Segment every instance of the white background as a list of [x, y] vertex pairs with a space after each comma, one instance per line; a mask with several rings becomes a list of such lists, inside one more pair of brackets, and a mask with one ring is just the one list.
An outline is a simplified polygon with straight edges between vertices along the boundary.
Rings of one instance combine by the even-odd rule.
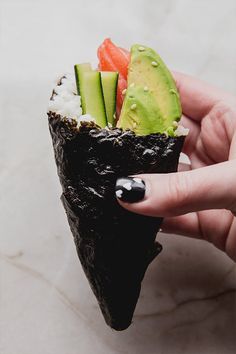
[[151, 266], [146, 276], [140, 300], [135, 313], [134, 324], [125, 332], [117, 333], [106, 327], [80, 266], [73, 242], [59, 198], [61, 191], [56, 173], [46, 116], [47, 105], [53, 83], [57, 77], [66, 71], [72, 71], [75, 63], [91, 60], [96, 66], [96, 49], [106, 36], [119, 45], [128, 48], [136, 42], [152, 46], [159, 52], [170, 68], [193, 74], [226, 90], [236, 93], [236, 2], [232, 0], [221, 1], [217, 0], [114, 1], [68, 0], [64, 1], [0, 0], [0, 255], [1, 259], [0, 270], [0, 354], [7, 354], [91, 354], [133, 353], [137, 354], [220, 353], [236, 353], [235, 265], [224, 254], [204, 242], [173, 236], [159, 236], [164, 247], [162, 254]]

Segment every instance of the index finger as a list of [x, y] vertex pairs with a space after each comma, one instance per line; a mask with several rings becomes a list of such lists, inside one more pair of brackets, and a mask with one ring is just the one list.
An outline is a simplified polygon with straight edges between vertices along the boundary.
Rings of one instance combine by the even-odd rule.
[[225, 99], [227, 99], [231, 96], [223, 92], [219, 89], [212, 86], [198, 79], [188, 75], [177, 72], [172, 72], [178, 89], [180, 94], [181, 103], [184, 114], [191, 118], [195, 120], [200, 120], [207, 114], [208, 114], [215, 104]]

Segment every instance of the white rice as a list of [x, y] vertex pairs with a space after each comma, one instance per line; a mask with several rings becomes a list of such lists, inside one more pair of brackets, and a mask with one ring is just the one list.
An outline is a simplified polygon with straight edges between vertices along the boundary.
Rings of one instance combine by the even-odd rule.
[[187, 136], [189, 132], [189, 129], [187, 128], [182, 127], [184, 126], [178, 125], [177, 129], [175, 131], [175, 136]]
[[71, 74], [67, 74], [60, 80], [61, 84], [56, 86], [54, 89], [54, 94], [52, 98], [49, 103], [48, 112], [50, 111], [60, 115], [64, 117], [73, 119], [77, 121], [78, 125], [83, 121], [96, 121], [88, 114], [82, 115], [81, 101], [81, 97], [77, 94], [77, 90], [74, 76]]

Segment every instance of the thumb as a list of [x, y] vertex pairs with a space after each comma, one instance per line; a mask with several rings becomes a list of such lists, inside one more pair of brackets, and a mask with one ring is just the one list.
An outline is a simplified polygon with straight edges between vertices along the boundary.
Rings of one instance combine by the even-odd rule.
[[200, 168], [192, 171], [166, 174], [147, 174], [126, 178], [117, 179], [116, 190], [116, 195], [121, 205], [125, 208], [133, 212], [151, 216], [158, 216], [167, 217], [180, 215], [195, 211], [210, 209], [228, 209], [234, 212], [236, 211], [236, 160], [232, 160], [207, 167]]

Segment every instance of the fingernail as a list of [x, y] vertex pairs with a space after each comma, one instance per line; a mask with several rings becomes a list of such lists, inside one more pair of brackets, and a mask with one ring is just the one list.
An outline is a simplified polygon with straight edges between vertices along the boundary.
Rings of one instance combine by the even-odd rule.
[[121, 178], [117, 179], [115, 190], [116, 196], [119, 200], [130, 203], [134, 203], [140, 201], [144, 198], [146, 189], [145, 186], [145, 182], [140, 178], [136, 177], [130, 178], [132, 177], [127, 177], [125, 178]]

